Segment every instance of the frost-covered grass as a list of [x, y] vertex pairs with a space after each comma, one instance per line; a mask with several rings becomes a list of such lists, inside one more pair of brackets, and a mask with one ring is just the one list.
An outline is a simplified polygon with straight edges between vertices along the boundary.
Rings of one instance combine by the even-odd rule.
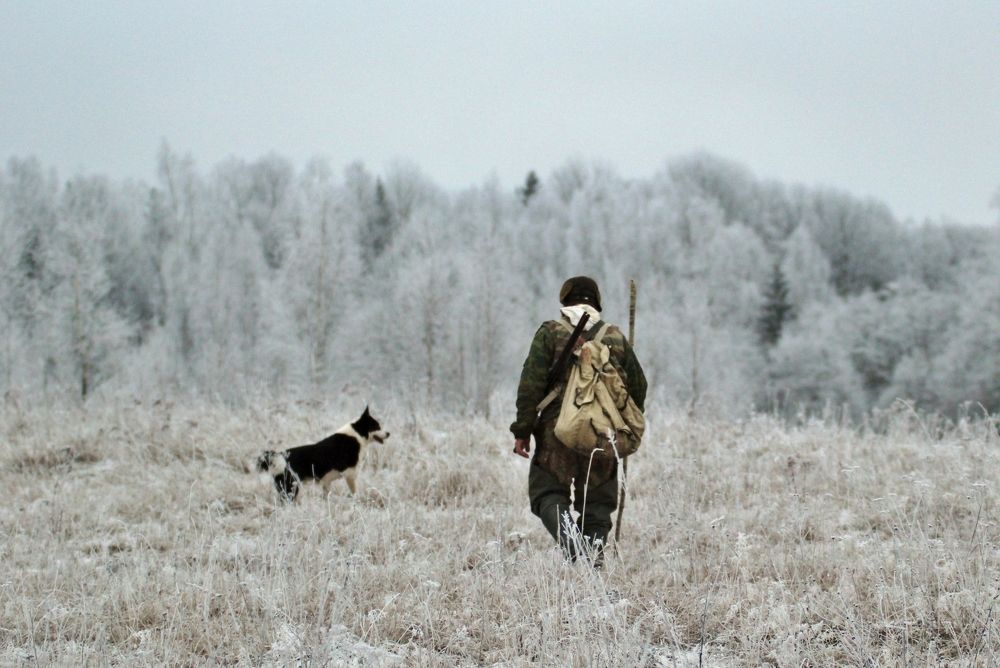
[[782, 665], [994, 664], [1000, 660], [1000, 527], [997, 522], [1000, 448], [996, 422], [972, 422], [943, 430], [902, 411], [880, 436], [820, 423], [789, 429], [763, 418], [737, 424], [673, 417], [654, 410], [648, 441], [630, 465], [632, 477], [620, 551], [603, 572], [563, 563], [526, 505], [527, 462], [513, 456], [503, 422], [382, 412], [393, 437], [367, 462], [356, 498], [339, 482], [329, 499], [307, 486], [301, 504], [281, 508], [267, 480], [248, 470], [250, 461], [263, 447], [310, 442], [346, 421], [360, 407], [273, 403], [245, 409], [158, 404], [65, 409], [0, 408], [0, 664], [425, 665], [698, 665]]

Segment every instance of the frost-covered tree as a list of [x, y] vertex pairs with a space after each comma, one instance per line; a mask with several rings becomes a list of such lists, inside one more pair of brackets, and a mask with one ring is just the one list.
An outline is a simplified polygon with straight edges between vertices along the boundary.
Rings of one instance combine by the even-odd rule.
[[[954, 318], [954, 311], [959, 301], [953, 297], [933, 292], [913, 281], [902, 281], [878, 293], [870, 293], [845, 301], [842, 313], [845, 320], [845, 343], [855, 368], [872, 405], [888, 405], [897, 398], [914, 398], [910, 394], [917, 388], [912, 379], [915, 371], [922, 370], [923, 375], [929, 374], [936, 358], [941, 352], [947, 329]], [[906, 359], [910, 379], [904, 380], [897, 372], [897, 368]]]
[[59, 188], [54, 173], [45, 174], [37, 159], [20, 160], [13, 157], [8, 163], [4, 178], [3, 195], [4, 282], [3, 302], [12, 319], [20, 323], [29, 337], [34, 337], [38, 332], [38, 306], [54, 287], [56, 276], [51, 265], [53, 231], [58, 218]]
[[744, 167], [736, 163], [725, 161], [704, 152], [673, 161], [669, 167], [670, 175], [675, 182], [693, 196], [697, 196], [717, 204], [722, 212], [726, 223], [746, 219], [754, 193], [753, 175]]
[[654, 304], [659, 303], [667, 308], [642, 316], [642, 337], [637, 336], [637, 350], [647, 355], [642, 361], [650, 370], [649, 378], [660, 387], [653, 394], [675, 406], [684, 406], [689, 412], [735, 415], [750, 409], [761, 363], [753, 331], [745, 328], [712, 324], [707, 290], [699, 282], [687, 282], [676, 286], [653, 285], [639, 288], [643, 294], [650, 292]]
[[809, 231], [830, 262], [833, 285], [839, 295], [857, 294], [864, 291], [881, 289], [899, 276], [903, 261], [900, 252], [900, 234], [898, 225], [885, 205], [871, 200], [859, 200], [836, 190], [804, 194], [808, 214], [803, 220], [811, 226]]
[[197, 385], [198, 372], [196, 367], [199, 356], [208, 342], [206, 323], [196, 315], [196, 309], [211, 285], [208, 278], [211, 265], [204, 257], [213, 228], [214, 215], [210, 210], [209, 188], [197, 171], [191, 156], [179, 157], [164, 144], [159, 154], [157, 191], [163, 193], [164, 208], [150, 207], [146, 233], [148, 242], [154, 245], [154, 264], [162, 278], [163, 304], [163, 324], [155, 334], [160, 363], [159, 372], [175, 387]]
[[[906, 397], [927, 410], [953, 411], [964, 400], [994, 406], [991, 371], [999, 364], [990, 342], [996, 308], [989, 289], [997, 283], [998, 229], [944, 224], [901, 227], [883, 205], [841, 193], [757, 180], [747, 169], [706, 155], [676, 161], [649, 179], [624, 179], [605, 165], [571, 161], [555, 170], [524, 206], [523, 193], [502, 192], [494, 178], [456, 193], [444, 193], [411, 164], [395, 164], [380, 182], [359, 163], [347, 166], [338, 182], [326, 164], [316, 160], [299, 172], [280, 156], [227, 161], [202, 177], [190, 156], [181, 156], [164, 143], [157, 158], [157, 179], [151, 185], [77, 176], [64, 187], [34, 160], [10, 160], [0, 174], [0, 384], [21, 393], [72, 386], [75, 394], [122, 390], [138, 395], [209, 392], [235, 400], [254, 390], [308, 394], [343, 388], [372, 397], [405, 388], [415, 407], [427, 402], [485, 414], [512, 394], [528, 340], [541, 320], [556, 317], [558, 288], [567, 276], [584, 273], [598, 278], [610, 321], [624, 322], [628, 278], [640, 282], [638, 351], [651, 381], [651, 397], [679, 406], [735, 414], [755, 407], [813, 411], [846, 404], [855, 412]], [[799, 317], [783, 322], [781, 337], [764, 356], [755, 329], [776, 262], [787, 283], [787, 302]]]
[[774, 182], [759, 182], [745, 166], [704, 153], [698, 153], [672, 162], [668, 168], [671, 179], [681, 192], [712, 202], [721, 210], [726, 224], [740, 222], [752, 230], [765, 244], [769, 249], [774, 249], [795, 227], [797, 218], [784, 186]]
[[231, 159], [218, 168], [216, 176], [216, 191], [219, 204], [224, 207], [225, 217], [239, 224], [246, 222], [252, 225], [260, 240], [261, 250], [269, 268], [278, 270], [284, 262], [287, 252], [287, 243], [296, 219], [295, 202], [291, 187], [294, 179], [293, 169], [287, 161], [273, 153], [247, 165], [243, 160]]
[[166, 233], [168, 237], [177, 239], [186, 245], [185, 252], [196, 258], [201, 247], [202, 237], [198, 222], [201, 209], [206, 199], [204, 183], [197, 172], [193, 158], [189, 155], [180, 156], [173, 151], [166, 142], [162, 142], [157, 159], [157, 173], [159, 188], [162, 191], [166, 213], [162, 218], [173, 231]]
[[859, 377], [852, 363], [849, 350], [843, 345], [845, 324], [839, 309], [828, 304], [814, 304], [808, 306], [798, 319], [790, 325], [772, 351], [767, 384], [759, 404], [789, 416], [814, 414], [826, 411], [840, 411], [846, 409], [850, 414], [857, 415], [866, 407]]
[[504, 224], [512, 209], [509, 197], [502, 194], [495, 180], [490, 180], [482, 187], [464, 212], [472, 229], [472, 240], [455, 253], [456, 275], [461, 285], [468, 287], [463, 300], [464, 304], [452, 316], [459, 324], [457, 332], [460, 361], [457, 382], [471, 400], [471, 408], [480, 414], [489, 415], [493, 393], [503, 383], [505, 371], [521, 351], [514, 347], [509, 337], [502, 335], [507, 316], [515, 311], [523, 313], [521, 302], [525, 296], [525, 274], [519, 271], [512, 272], [496, 261], [511, 247], [511, 237]]
[[355, 161], [343, 169], [343, 184], [346, 200], [346, 206], [357, 214], [357, 224], [360, 225], [370, 213], [375, 200], [376, 179], [368, 172], [363, 163]]
[[436, 185], [427, 178], [416, 164], [404, 161], [396, 161], [387, 171], [384, 182], [384, 193], [393, 215], [394, 222], [400, 226], [405, 226], [415, 214], [425, 207], [439, 209], [442, 203], [442, 195]]
[[915, 229], [909, 230], [905, 237], [906, 246], [906, 266], [908, 274], [932, 289], [945, 288], [951, 282], [955, 263], [959, 260], [955, 256], [946, 226], [927, 222]]
[[800, 311], [813, 302], [825, 302], [832, 296], [831, 273], [829, 261], [812, 238], [809, 224], [800, 224], [786, 241], [780, 267], [788, 285], [788, 300], [792, 308], [792, 312]]
[[244, 388], [254, 379], [261, 367], [259, 356], [267, 313], [263, 287], [267, 265], [262, 253], [260, 239], [252, 225], [246, 219], [217, 225], [208, 240], [204, 257], [206, 265], [205, 290], [196, 293], [192, 316], [203, 336], [204, 344], [199, 346], [202, 355], [197, 366], [203, 382], [216, 391], [223, 382]]
[[769, 257], [763, 242], [752, 230], [740, 223], [716, 229], [714, 236], [692, 254], [698, 258], [697, 264], [705, 272], [699, 279], [708, 287], [709, 313], [714, 326], [742, 328], [750, 331], [754, 329], [764, 300], [763, 289], [769, 274]]
[[[949, 412], [956, 412], [964, 403], [995, 414], [1000, 412], [1000, 298], [1000, 270], [994, 260], [967, 262], [961, 273], [963, 286], [962, 299], [952, 306], [957, 313], [949, 321], [945, 334], [938, 343], [941, 351], [934, 361], [931, 385], [935, 401], [929, 406], [942, 408]], [[995, 237], [987, 248], [994, 253], [1000, 253], [1000, 237]]]
[[554, 170], [548, 178], [552, 189], [557, 198], [564, 205], [569, 205], [577, 191], [583, 190], [590, 179], [590, 167], [581, 160], [573, 158]]
[[150, 210], [151, 205], [163, 203], [150, 200], [145, 188], [130, 185], [115, 192], [115, 215], [109, 216], [104, 226], [104, 262], [111, 285], [109, 299], [119, 316], [129, 324], [137, 343], [141, 344], [156, 325], [162, 325], [163, 319], [164, 294], [159, 254], [163, 251], [156, 235], [164, 233], [155, 229], [156, 222], [146, 214], [160, 215], [164, 209]]
[[314, 160], [307, 166], [300, 179], [302, 221], [298, 233], [290, 240], [290, 254], [283, 280], [283, 293], [291, 309], [297, 332], [297, 342], [303, 358], [302, 366], [312, 386], [318, 388], [327, 387], [336, 372], [335, 350], [339, 323], [342, 327], [351, 307], [353, 290], [352, 285], [361, 274], [360, 249], [356, 241], [356, 215], [349, 211], [351, 204], [348, 193], [333, 183], [331, 170], [325, 162]]
[[32, 392], [40, 387], [46, 355], [43, 338], [47, 330], [42, 302], [49, 297], [57, 282], [52, 263], [52, 234], [56, 224], [59, 188], [54, 173], [45, 173], [37, 159], [11, 159], [0, 171], [0, 318], [3, 322], [3, 340], [0, 344], [0, 391]]
[[115, 309], [112, 299], [113, 284], [108, 275], [105, 251], [108, 231], [113, 228], [111, 221], [121, 214], [116, 210], [113, 195], [105, 179], [98, 177], [76, 177], [66, 184], [52, 238], [52, 271], [59, 277], [51, 295], [45, 300], [46, 318], [51, 324], [48, 340], [50, 373], [55, 369], [56, 379], [71, 385], [81, 399], [86, 399], [97, 386], [116, 372], [117, 353], [125, 348], [129, 331], [126, 321]]

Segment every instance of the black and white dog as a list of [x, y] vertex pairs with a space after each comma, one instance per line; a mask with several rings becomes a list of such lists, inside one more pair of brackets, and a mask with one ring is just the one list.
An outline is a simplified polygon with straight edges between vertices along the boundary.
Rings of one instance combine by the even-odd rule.
[[314, 480], [320, 483], [328, 494], [333, 482], [341, 477], [345, 479], [352, 494], [356, 492], [356, 481], [358, 469], [365, 457], [366, 448], [372, 441], [383, 443], [390, 435], [370, 413], [367, 406], [360, 418], [338, 430], [330, 436], [314, 444], [290, 448], [282, 452], [267, 450], [258, 457], [256, 464], [257, 469], [272, 476], [279, 495], [284, 501], [294, 500], [298, 495], [302, 481]]

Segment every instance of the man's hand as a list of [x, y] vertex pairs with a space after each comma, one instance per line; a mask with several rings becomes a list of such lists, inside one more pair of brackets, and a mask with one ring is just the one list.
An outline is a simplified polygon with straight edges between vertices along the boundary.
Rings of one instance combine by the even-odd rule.
[[530, 439], [515, 439], [513, 452], [518, 455], [525, 458], [529, 458], [531, 448]]

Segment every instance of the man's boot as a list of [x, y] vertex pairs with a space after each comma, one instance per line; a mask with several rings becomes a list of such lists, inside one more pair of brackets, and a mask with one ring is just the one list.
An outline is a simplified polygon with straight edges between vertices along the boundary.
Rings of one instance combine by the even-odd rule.
[[603, 568], [609, 530], [602, 528], [592, 529], [588, 528], [586, 532], [583, 536], [583, 550], [586, 557], [590, 559], [594, 568], [599, 570]]
[[573, 521], [567, 521], [569, 507], [558, 504], [550, 504], [539, 509], [538, 515], [545, 527], [562, 549], [564, 556], [567, 560], [575, 561], [578, 553], [577, 545], [582, 542], [578, 531]]

